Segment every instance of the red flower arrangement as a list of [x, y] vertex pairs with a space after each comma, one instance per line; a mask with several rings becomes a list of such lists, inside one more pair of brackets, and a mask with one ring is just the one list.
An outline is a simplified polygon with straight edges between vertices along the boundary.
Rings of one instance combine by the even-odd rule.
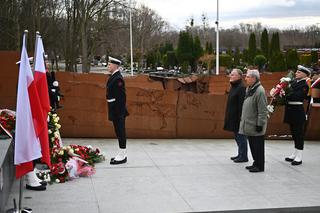
[[75, 144], [62, 146], [59, 130], [61, 126], [58, 122], [59, 118], [56, 113], [50, 112], [49, 115], [49, 123], [48, 121], [49, 131], [48, 129], [50, 143], [51, 161], [52, 165], [51, 170], [49, 181], [52, 182], [62, 183], [70, 179], [68, 169], [66, 169], [66, 165], [72, 157], [77, 157], [87, 162], [89, 167], [90, 166], [94, 167], [94, 164], [105, 160], [105, 158], [98, 148], [94, 149], [90, 146], [86, 146], [76, 145]]
[[281, 105], [285, 105], [286, 100], [286, 96], [291, 92], [290, 82], [292, 81], [294, 74], [291, 70], [286, 77], [281, 78], [279, 83], [273, 88], [270, 91], [271, 100], [267, 108], [269, 112], [269, 113], [273, 113], [275, 107]]
[[0, 138], [6, 138], [10, 137], [12, 138], [14, 134], [15, 130], [15, 112], [7, 109], [3, 109], [5, 110], [0, 110]]

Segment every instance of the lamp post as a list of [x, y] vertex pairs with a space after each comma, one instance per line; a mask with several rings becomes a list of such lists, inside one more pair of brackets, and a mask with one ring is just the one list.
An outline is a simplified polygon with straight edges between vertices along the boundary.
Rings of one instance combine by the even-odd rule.
[[[320, 43], [320, 40], [318, 39], [319, 37], [319, 30], [320, 32], [319, 25], [320, 23], [316, 23], [317, 27], [316, 32], [316, 42], [317, 44]], [[318, 48], [320, 48], [319, 46]]]
[[219, 75], [219, 0], [217, 0], [217, 18], [215, 24], [216, 22], [216, 75]]
[[132, 34], [132, 11], [131, 0], [129, 1], [130, 13], [130, 21], [129, 19], [130, 23], [130, 49], [131, 65], [131, 76], [133, 76], [133, 49]]

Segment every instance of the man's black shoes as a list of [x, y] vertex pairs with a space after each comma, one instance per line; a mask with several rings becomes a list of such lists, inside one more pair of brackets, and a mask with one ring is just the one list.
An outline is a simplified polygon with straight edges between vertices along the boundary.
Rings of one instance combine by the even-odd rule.
[[240, 159], [238, 158], [234, 160], [235, 163], [239, 163], [248, 162], [248, 159]]
[[254, 167], [250, 169], [249, 168], [249, 172], [255, 173], [259, 172], [263, 172], [264, 170], [257, 168], [259, 167]]
[[249, 170], [255, 167], [256, 166], [253, 165], [249, 166], [244, 167]]
[[231, 160], [234, 160], [238, 158], [240, 156], [233, 156], [235, 157], [230, 157]]

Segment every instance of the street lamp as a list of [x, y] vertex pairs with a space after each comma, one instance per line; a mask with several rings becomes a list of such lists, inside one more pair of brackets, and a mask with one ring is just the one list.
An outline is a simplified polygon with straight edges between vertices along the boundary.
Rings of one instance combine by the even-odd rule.
[[215, 24], [216, 22], [216, 75], [219, 75], [219, 0], [217, 0], [217, 18]]

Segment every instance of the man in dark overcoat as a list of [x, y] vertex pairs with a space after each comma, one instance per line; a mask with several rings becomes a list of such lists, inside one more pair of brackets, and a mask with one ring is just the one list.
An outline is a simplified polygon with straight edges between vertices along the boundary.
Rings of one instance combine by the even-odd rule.
[[243, 83], [242, 78], [243, 74], [241, 70], [237, 69], [233, 69], [229, 75], [230, 79], [229, 81], [231, 86], [229, 91], [225, 114], [224, 126], [224, 130], [230, 131], [234, 133], [234, 137], [238, 147], [238, 152], [237, 156], [231, 157], [231, 161], [232, 160], [237, 163], [248, 162], [247, 151], [247, 139], [245, 135], [238, 133], [241, 116], [242, 108], [246, 92], [246, 88]]

